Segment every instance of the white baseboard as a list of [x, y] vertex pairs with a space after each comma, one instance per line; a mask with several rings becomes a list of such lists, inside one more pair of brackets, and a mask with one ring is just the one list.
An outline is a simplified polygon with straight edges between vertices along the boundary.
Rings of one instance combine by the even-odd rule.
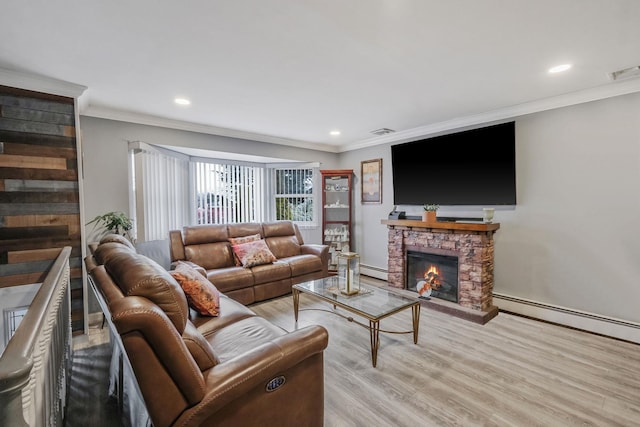
[[387, 281], [388, 277], [387, 270], [377, 267], [360, 264], [360, 274], [364, 275]]
[[640, 324], [619, 319], [612, 318], [596, 314], [537, 302], [517, 297], [502, 294], [494, 293], [494, 304], [501, 310], [510, 312], [583, 330], [628, 341], [640, 344]]

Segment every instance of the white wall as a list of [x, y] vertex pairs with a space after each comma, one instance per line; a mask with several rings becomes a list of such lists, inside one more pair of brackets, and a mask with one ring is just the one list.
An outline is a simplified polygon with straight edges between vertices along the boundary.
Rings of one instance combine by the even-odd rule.
[[[516, 118], [518, 204], [515, 210], [496, 211], [494, 221], [502, 224], [495, 236], [495, 293], [640, 324], [640, 214], [640, 94], [632, 94]], [[341, 154], [341, 168], [353, 168], [356, 172], [356, 250], [360, 253], [362, 265], [387, 270], [387, 228], [380, 222], [393, 207], [390, 144]], [[360, 161], [372, 158], [383, 158], [383, 205], [360, 205]]]

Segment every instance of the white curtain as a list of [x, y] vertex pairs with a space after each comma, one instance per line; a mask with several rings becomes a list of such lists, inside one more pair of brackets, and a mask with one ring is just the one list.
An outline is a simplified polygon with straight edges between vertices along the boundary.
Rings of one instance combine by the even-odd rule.
[[175, 229], [179, 229], [190, 223], [189, 163], [188, 157], [165, 152], [161, 148], [152, 147], [147, 144], [136, 142], [132, 143], [135, 160], [134, 164], [135, 196], [136, 227], [138, 232], [138, 240], [145, 241], [168, 239], [169, 231]]

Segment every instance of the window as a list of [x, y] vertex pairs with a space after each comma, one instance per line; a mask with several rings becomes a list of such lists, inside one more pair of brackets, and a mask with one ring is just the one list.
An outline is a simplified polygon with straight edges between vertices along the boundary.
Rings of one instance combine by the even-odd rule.
[[195, 192], [195, 224], [214, 224], [248, 222], [262, 222], [265, 217], [265, 167], [237, 164], [196, 161], [192, 163], [192, 167]]
[[131, 142], [131, 206], [139, 241], [167, 239], [169, 231], [190, 225], [291, 220], [303, 228], [317, 225], [316, 201], [319, 178], [319, 164], [270, 164], [189, 156], [166, 148], [153, 146], [139, 142]]
[[277, 168], [273, 170], [273, 186], [275, 209], [275, 220], [289, 220], [294, 221], [300, 224], [315, 224], [314, 182], [316, 177], [312, 168], [299, 168], [301, 169], [289, 168], [285, 169]]

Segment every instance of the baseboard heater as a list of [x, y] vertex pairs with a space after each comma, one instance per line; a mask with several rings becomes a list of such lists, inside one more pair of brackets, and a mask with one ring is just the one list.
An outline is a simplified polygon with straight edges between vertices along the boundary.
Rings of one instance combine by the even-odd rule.
[[494, 293], [494, 303], [499, 307], [500, 311], [513, 313], [569, 327], [640, 344], [640, 324], [638, 323], [610, 317], [568, 308], [538, 302], [498, 293]]
[[558, 312], [574, 316], [578, 316], [599, 321], [602, 321], [632, 328], [640, 329], [640, 324], [626, 321], [623, 320], [581, 311], [566, 308], [542, 303], [510, 296], [498, 293], [494, 293], [494, 298], [514, 302], [520, 304], [524, 304]]

